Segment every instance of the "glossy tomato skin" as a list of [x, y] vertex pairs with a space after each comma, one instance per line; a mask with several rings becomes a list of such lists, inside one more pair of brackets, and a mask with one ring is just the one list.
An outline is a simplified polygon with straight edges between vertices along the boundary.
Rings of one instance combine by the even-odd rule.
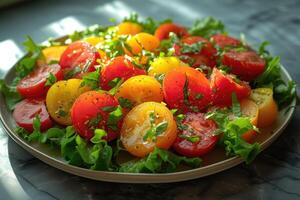
[[[109, 134], [104, 138], [109, 141], [114, 139], [118, 137], [118, 132], [114, 131], [107, 126], [107, 122], [109, 115], [108, 111], [103, 110], [104, 107], [116, 107], [119, 105], [117, 100], [112, 96], [108, 94], [96, 92], [97, 91], [89, 91], [80, 95], [76, 100], [73, 105], [71, 109], [71, 117], [72, 123], [79, 135], [88, 140], [90, 140], [94, 135], [94, 129], [99, 128], [103, 129]], [[92, 124], [91, 120], [95, 121]], [[96, 118], [98, 114], [98, 119]]]
[[145, 70], [134, 67], [134, 66], [130, 60], [123, 56], [119, 56], [114, 58], [105, 66], [101, 72], [100, 81], [100, 85], [102, 90], [108, 90], [112, 88], [109, 86], [109, 82], [116, 78], [120, 78], [124, 81], [133, 76], [141, 75], [145, 75], [146, 71]]
[[235, 47], [241, 45], [241, 43], [238, 39], [231, 37], [227, 35], [221, 34], [216, 34], [212, 36], [211, 39], [212, 42], [222, 48], [226, 47], [227, 46]]
[[40, 66], [36, 67], [33, 72], [32, 72], [28, 75], [22, 79], [21, 79], [17, 85], [17, 89], [18, 91], [21, 95], [22, 96], [26, 98], [32, 98], [41, 97], [45, 96], [49, 88], [49, 86], [45, 86], [45, 84], [50, 73], [51, 73], [55, 76], [57, 80], [62, 80], [63, 78], [63, 72], [61, 69], [60, 65], [56, 64], [51, 64], [53, 65], [48, 65]]
[[230, 67], [232, 73], [238, 76], [241, 80], [250, 81], [254, 80], [256, 78], [261, 74], [264, 72], [265, 67], [266, 63], [265, 60], [260, 57], [259, 56], [256, 52], [252, 51], [238, 52], [232, 51], [228, 51], [230, 52], [226, 52], [223, 56], [222, 63], [227, 66]]
[[[206, 39], [199, 36], [189, 36], [183, 38], [182, 41], [183, 44], [191, 45], [200, 42], [204, 43], [203, 44], [201, 48], [200, 52], [190, 53], [182, 53], [182, 46], [181, 46], [178, 44], [174, 44], [175, 55], [178, 56], [187, 56], [193, 59], [194, 59], [194, 64], [193, 62], [192, 67], [196, 67], [202, 64], [212, 67], [214, 67], [216, 64], [215, 59], [216, 61], [216, 57], [217, 51], [210, 42]], [[183, 59], [182, 61], [186, 62], [188, 60]]]
[[180, 37], [187, 36], [188, 34], [188, 33], [187, 29], [181, 26], [177, 25], [173, 23], [163, 23], [165, 24], [161, 24], [156, 30], [154, 35], [160, 40], [168, 39], [169, 37], [169, 33], [172, 32], [176, 34], [176, 35]]
[[[215, 122], [211, 120], [205, 119], [205, 113], [187, 113], [182, 123], [186, 128], [179, 133], [173, 145], [173, 149], [178, 153], [185, 156], [192, 157], [196, 157], [204, 155], [210, 152], [215, 146], [218, 140], [218, 136], [214, 135], [214, 133], [217, 128]], [[200, 139], [197, 141], [191, 141], [181, 136], [190, 137], [195, 136]]]
[[59, 63], [63, 69], [70, 69], [74, 68], [78, 66], [85, 72], [88, 72], [95, 71], [95, 65], [100, 56], [98, 52], [94, 50], [93, 46], [87, 42], [83, 41], [77, 41], [75, 42], [70, 44], [60, 57], [60, 61]]
[[166, 74], [163, 83], [163, 89], [164, 97], [166, 102], [170, 108], [174, 108], [182, 110], [184, 112], [201, 110], [207, 107], [211, 102], [211, 97], [212, 93], [208, 79], [206, 78], [204, 74], [190, 67], [179, 67], [181, 68], [176, 68]]
[[233, 78], [228, 75], [223, 74], [221, 71], [216, 68], [214, 68], [212, 73], [210, 82], [212, 90], [213, 105], [220, 106], [218, 107], [231, 106], [232, 104], [232, 93], [236, 94], [238, 99], [241, 100], [249, 96], [251, 92], [251, 89], [247, 82], [240, 81], [239, 83], [235, 82]]
[[40, 119], [41, 125], [41, 131], [44, 131], [52, 127], [52, 120], [51, 120], [46, 108], [44, 99], [24, 99], [16, 105], [14, 110], [13, 113], [13, 117], [16, 121], [17, 125], [25, 129], [30, 132], [34, 131], [33, 130], [33, 122], [34, 118], [38, 115]]

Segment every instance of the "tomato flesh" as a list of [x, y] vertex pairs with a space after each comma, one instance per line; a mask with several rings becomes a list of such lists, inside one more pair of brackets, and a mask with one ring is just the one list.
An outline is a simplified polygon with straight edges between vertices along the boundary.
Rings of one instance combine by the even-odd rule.
[[180, 26], [173, 23], [165, 23], [161, 25], [156, 29], [156, 30], [154, 35], [160, 40], [168, 39], [169, 37], [169, 33], [172, 32], [176, 34], [176, 35], [181, 37], [183, 36], [187, 36], [188, 34], [186, 28]]
[[196, 112], [205, 108], [211, 101], [211, 95], [212, 93], [208, 79], [206, 78], [204, 74], [190, 67], [180, 67], [173, 70], [167, 73], [163, 82], [163, 89], [164, 97], [166, 102], [170, 108], [176, 108], [181, 110], [185, 112], [191, 111]]
[[108, 90], [112, 88], [109, 86], [109, 82], [116, 78], [120, 78], [124, 81], [133, 76], [142, 75], [146, 74], [145, 70], [134, 67], [134, 66], [131, 61], [126, 58], [123, 56], [118, 56], [111, 60], [104, 68], [101, 73], [100, 81], [101, 89], [106, 90]]
[[241, 52], [229, 51], [231, 52], [226, 52], [223, 57], [222, 62], [225, 65], [231, 68], [231, 73], [235, 74], [236, 75], [242, 80], [249, 81], [253, 80], [263, 73], [265, 68], [266, 63], [265, 60], [260, 57], [257, 53], [253, 51], [249, 51]]
[[[102, 110], [106, 107], [117, 107], [118, 103], [116, 99], [112, 96], [108, 94], [101, 93], [94, 91], [89, 91], [80, 95], [76, 100], [73, 105], [71, 109], [71, 117], [72, 123], [79, 135], [88, 140], [90, 140], [94, 135], [94, 129], [99, 128], [103, 129], [109, 134], [104, 138], [109, 141], [114, 139], [118, 137], [118, 133], [107, 126], [107, 122], [109, 115], [108, 111]], [[120, 128], [121, 123], [118, 127]]]
[[95, 65], [100, 56], [98, 52], [94, 50], [93, 46], [88, 43], [89, 42], [82, 41], [78, 41], [69, 45], [67, 49], [65, 50], [61, 56], [59, 64], [60, 64], [63, 69], [72, 69], [76, 67], [80, 67], [83, 72], [88, 72], [95, 71]]
[[[188, 45], [192, 45], [199, 42], [203, 43], [199, 50], [199, 52], [194, 52], [184, 53], [182, 52], [183, 48], [183, 46], [179, 44], [174, 44], [175, 55], [181, 57], [182, 57], [182, 61], [187, 63], [188, 62], [192, 59], [192, 67], [197, 67], [201, 65], [205, 65], [207, 66], [214, 67], [216, 64], [216, 56], [217, 52], [216, 50], [210, 42], [206, 39], [199, 36], [190, 36], [188, 37], [184, 37], [182, 40], [182, 44]], [[185, 57], [189, 58], [190, 59], [185, 59]]]
[[[201, 156], [208, 153], [213, 149], [216, 144], [218, 140], [218, 136], [214, 135], [214, 133], [217, 128], [215, 122], [211, 120], [205, 119], [205, 114], [201, 113], [187, 113], [182, 123], [186, 128], [179, 133], [173, 145], [173, 149], [178, 153], [182, 155], [190, 157], [194, 157]], [[199, 138], [194, 141], [186, 138]]]
[[231, 106], [232, 104], [232, 93], [236, 94], [238, 99], [240, 100], [249, 96], [251, 91], [251, 89], [247, 82], [240, 81], [239, 83], [235, 82], [233, 78], [232, 78], [228, 75], [223, 74], [221, 71], [216, 68], [214, 68], [211, 77], [211, 82], [210, 82], [212, 90], [213, 105], [220, 106], [220, 107], [227, 106]]
[[48, 65], [40, 66], [34, 69], [35, 70], [18, 82], [17, 89], [18, 91], [23, 97], [30, 98], [42, 97], [45, 96], [49, 88], [50, 87], [45, 87], [45, 84], [50, 73], [51, 73], [55, 76], [57, 80], [62, 80], [63, 78], [63, 73], [59, 64], [53, 64], [52, 65]]
[[38, 115], [40, 119], [41, 125], [41, 131], [43, 131], [48, 129], [53, 126], [52, 125], [52, 120], [51, 120], [46, 108], [44, 99], [24, 99], [16, 105], [14, 110], [13, 113], [13, 117], [16, 121], [17, 125], [25, 129], [30, 132], [34, 131], [33, 130], [33, 119]]
[[211, 37], [211, 39], [213, 42], [214, 43], [220, 47], [223, 48], [227, 46], [235, 47], [240, 45], [241, 43], [238, 39], [222, 34], [216, 34]]

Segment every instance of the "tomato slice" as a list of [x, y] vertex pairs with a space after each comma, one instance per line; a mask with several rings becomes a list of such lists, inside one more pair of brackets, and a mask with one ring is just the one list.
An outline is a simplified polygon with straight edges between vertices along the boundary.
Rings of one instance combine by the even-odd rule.
[[234, 46], [239, 46], [241, 43], [238, 39], [231, 37], [227, 35], [221, 34], [216, 34], [211, 37], [212, 42], [219, 46], [219, 47], [223, 48], [227, 46], [236, 47]]
[[81, 41], [77, 41], [75, 42], [70, 44], [66, 50], [65, 50], [61, 56], [59, 64], [60, 64], [63, 69], [72, 69], [76, 67], [80, 67], [83, 72], [88, 72], [95, 71], [95, 67], [94, 66], [96, 63], [97, 59], [101, 58], [98, 52], [94, 50], [93, 46], [88, 43], [89, 42]]
[[[204, 65], [208, 66], [213, 67], [216, 65], [216, 56], [217, 52], [216, 50], [210, 42], [206, 39], [199, 36], [187, 36], [189, 37], [184, 37], [182, 40], [182, 44], [174, 44], [175, 55], [181, 57], [181, 61], [188, 63], [192, 63], [191, 67], [199, 67], [200, 65]], [[184, 49], [184, 45], [192, 45], [199, 42], [204, 44], [202, 44], [200, 48], [199, 46], [199, 51], [193, 52], [182, 52]]]
[[222, 63], [227, 66], [231, 68], [231, 73], [235, 74], [236, 75], [242, 80], [249, 81], [253, 80], [257, 77], [264, 72], [265, 67], [266, 63], [265, 60], [260, 57], [256, 52], [252, 51], [239, 52], [233, 51], [229, 51], [231, 52], [226, 52], [223, 56]]
[[111, 86], [109, 86], [109, 82], [116, 78], [120, 78], [124, 81], [133, 76], [140, 75], [145, 75], [146, 73], [145, 69], [141, 69], [134, 67], [134, 66], [130, 60], [123, 56], [118, 56], [109, 61], [109, 63], [105, 66], [101, 72], [100, 83], [101, 87], [103, 90], [107, 90], [111, 89]]
[[[122, 126], [120, 140], [121, 138], [122, 143], [128, 152], [135, 156], [139, 157], [143, 157], [147, 155], [154, 150], [155, 146], [156, 147], [164, 149], [169, 149], [172, 145], [177, 135], [177, 130], [176, 123], [170, 110], [164, 105], [160, 103], [154, 102], [145, 102], [134, 107], [125, 117], [124, 121]], [[163, 130], [161, 125], [159, 129], [162, 130], [158, 135], [152, 132], [149, 136], [149, 131], [157, 126], [164, 124], [165, 128]]]
[[14, 110], [13, 113], [13, 117], [18, 125], [19, 126], [25, 129], [30, 132], [34, 131], [33, 130], [33, 119], [38, 115], [40, 119], [41, 125], [41, 130], [43, 131], [48, 129], [52, 126], [52, 122], [46, 108], [44, 99], [24, 99], [16, 105]]
[[[109, 134], [104, 138], [109, 141], [115, 139], [119, 135], [118, 132], [109, 127], [107, 124], [109, 113], [110, 112], [108, 108], [115, 108], [119, 105], [117, 100], [112, 96], [108, 94], [96, 92], [97, 91], [89, 91], [80, 95], [76, 100], [73, 105], [71, 109], [71, 117], [72, 123], [77, 132], [84, 138], [88, 140], [94, 136], [94, 131], [97, 127], [103, 129]], [[118, 123], [118, 128], [121, 128], [120, 123]], [[107, 108], [107, 110], [104, 109]]]
[[185, 112], [191, 111], [196, 112], [205, 108], [211, 101], [211, 97], [212, 93], [208, 79], [206, 78], [204, 74], [190, 67], [180, 67], [174, 69], [166, 74], [165, 78], [163, 82], [163, 91], [165, 100], [169, 107], [179, 109]]
[[47, 85], [45, 88], [45, 84], [50, 73], [51, 73], [55, 76], [57, 80], [62, 80], [63, 78], [63, 73], [59, 64], [52, 64], [52, 65], [48, 65], [40, 66], [36, 67], [33, 72], [32, 72], [28, 75], [19, 81], [17, 88], [18, 91], [23, 97], [28, 98], [32, 98], [41, 97], [45, 96], [49, 88]]
[[188, 34], [187, 29], [181, 26], [177, 25], [173, 23], [165, 23], [161, 25], [156, 29], [156, 30], [154, 35], [160, 40], [168, 39], [169, 37], [169, 33], [172, 32], [176, 34], [176, 35], [181, 37], [183, 36], [187, 36]]
[[232, 93], [236, 94], [238, 99], [241, 100], [244, 98], [248, 97], [250, 95], [251, 89], [248, 83], [242, 81], [238, 82], [235, 82], [233, 78], [229, 75], [224, 74], [219, 70], [216, 68], [214, 68], [211, 77], [211, 82], [210, 82], [212, 90], [213, 102], [214, 105], [222, 107], [225, 106], [231, 106], [232, 104]]
[[182, 155], [190, 157], [194, 157], [201, 156], [208, 153], [213, 149], [216, 144], [218, 140], [218, 136], [214, 135], [214, 133], [217, 127], [214, 121], [212, 120], [205, 119], [205, 114], [201, 113], [186, 113], [184, 121], [183, 119], [182, 125], [186, 128], [181, 132], [179, 133], [173, 145], [173, 149], [178, 153]]

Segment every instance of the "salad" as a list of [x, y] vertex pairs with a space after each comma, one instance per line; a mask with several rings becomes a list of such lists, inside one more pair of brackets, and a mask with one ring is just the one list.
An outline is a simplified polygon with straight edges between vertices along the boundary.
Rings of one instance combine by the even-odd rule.
[[201, 157], [211, 152], [218, 146], [223, 147], [227, 156], [240, 156], [246, 163], [250, 163], [260, 151], [260, 144], [254, 141], [261, 129], [271, 126], [276, 120], [279, 110], [286, 108], [293, 99], [297, 98], [295, 81], [283, 82], [280, 72], [281, 68], [279, 57], [274, 57], [266, 50], [267, 42], [263, 42], [257, 51], [244, 40], [229, 36], [222, 22], [209, 16], [196, 21], [191, 27], [184, 27], [169, 20], [157, 21], [151, 18], [141, 21], [136, 14], [132, 14], [119, 23], [111, 19], [113, 25], [104, 27], [96, 25], [58, 40], [50, 40], [38, 45], [28, 36], [23, 44], [29, 53], [16, 64], [16, 77], [10, 85], [0, 79], [0, 89], [17, 125], [16, 132], [30, 143], [44, 143], [60, 151], [63, 158], [70, 164], [89, 169], [137, 173], [160, 173], [177, 171], [179, 166], [184, 165], [194, 168], [201, 166]]

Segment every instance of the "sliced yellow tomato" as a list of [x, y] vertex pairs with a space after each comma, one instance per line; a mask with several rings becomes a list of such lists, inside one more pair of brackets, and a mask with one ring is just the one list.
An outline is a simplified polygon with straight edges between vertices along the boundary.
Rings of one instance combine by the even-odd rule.
[[68, 79], [70, 80], [63, 81], [59, 81], [52, 85], [48, 91], [47, 94], [46, 99], [46, 103], [47, 109], [51, 117], [58, 123], [64, 125], [70, 125], [72, 124], [70, 114], [70, 110], [74, 102], [78, 96], [84, 92], [89, 90], [89, 88], [85, 87], [81, 87], [82, 80], [80, 79]]
[[127, 54], [129, 55], [133, 54], [136, 55], [142, 52], [143, 49], [149, 51], [153, 51], [158, 47], [159, 47], [160, 42], [155, 36], [148, 33], [147, 33], [141, 32], [143, 33], [139, 33], [129, 38], [127, 42], [128, 44], [131, 48], [131, 52], [126, 51]]
[[123, 124], [121, 130], [121, 136], [120, 136], [122, 143], [128, 152], [135, 156], [139, 157], [143, 157], [147, 155], [154, 150], [155, 147], [166, 149], [170, 148], [177, 136], [177, 128], [176, 123], [170, 110], [164, 105], [160, 103], [154, 102], [145, 102], [135, 107], [128, 113], [124, 119]]
[[251, 91], [250, 99], [252, 100], [258, 105], [259, 113], [257, 124], [259, 128], [267, 127], [273, 124], [276, 119], [278, 115], [278, 110], [277, 105], [274, 100], [273, 97], [273, 90], [270, 88], [256, 88]]
[[[259, 115], [259, 111], [258, 107], [255, 102], [249, 99], [243, 99], [240, 103], [241, 109], [241, 113], [242, 111], [243, 116], [246, 116], [250, 118], [251, 122], [254, 126], [257, 126], [258, 117]], [[251, 143], [254, 142], [255, 137], [256, 139], [257, 132], [253, 130], [250, 130], [242, 135], [242, 138], [246, 141]]]
[[120, 97], [127, 99], [135, 105], [141, 104], [141, 103], [149, 101], [162, 102], [163, 100], [163, 96], [162, 87], [160, 83], [154, 78], [150, 76], [144, 75], [139, 75], [130, 78], [123, 83], [118, 90], [116, 94], [116, 96], [119, 100]]
[[83, 40], [87, 42], [93, 46], [95, 46], [100, 43], [104, 42], [104, 38], [95, 36], [91, 36], [86, 38]]
[[161, 74], [165, 74], [175, 68], [183, 66], [188, 66], [188, 65], [184, 63], [179, 59], [176, 57], [159, 57], [153, 60], [155, 61], [152, 62], [150, 67], [148, 71], [148, 75], [153, 76]]
[[59, 61], [62, 54], [62, 53], [66, 50], [67, 46], [51, 46], [53, 47], [48, 47], [42, 50], [43, 55], [44, 53], [46, 63], [48, 64], [49, 63], [52, 61]]
[[134, 35], [141, 32], [143, 30], [142, 26], [136, 23], [130, 22], [124, 22], [120, 23], [117, 27], [117, 31], [118, 29], [117, 33], [120, 35]]

